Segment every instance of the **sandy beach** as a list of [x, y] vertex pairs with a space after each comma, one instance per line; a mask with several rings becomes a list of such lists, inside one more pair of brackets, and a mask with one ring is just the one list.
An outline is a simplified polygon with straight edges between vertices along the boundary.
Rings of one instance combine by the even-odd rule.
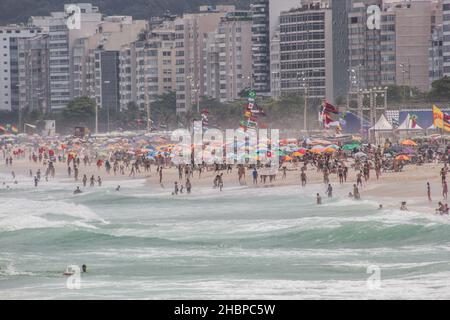
[[[381, 177], [377, 180], [372, 169], [370, 180], [364, 183], [363, 187], [360, 191], [363, 199], [369, 199], [390, 207], [399, 205], [401, 201], [407, 201], [410, 209], [424, 210], [432, 213], [437, 206], [437, 202], [442, 200], [442, 188], [438, 171], [443, 167], [443, 163], [426, 163], [420, 166], [412, 165], [405, 166], [402, 172], [383, 172]], [[164, 168], [162, 184], [159, 183], [159, 176], [156, 165], [151, 165], [151, 172], [146, 172], [142, 169], [133, 177], [128, 174], [130, 170], [125, 170], [126, 174], [107, 174], [103, 166], [99, 170], [95, 164], [85, 166], [80, 164], [79, 180], [85, 173], [89, 180], [91, 175], [100, 176], [103, 181], [116, 182], [119, 186], [121, 181], [132, 179], [145, 179], [147, 188], [152, 189], [159, 188], [171, 194], [175, 180], [182, 186], [185, 180], [179, 181], [177, 168], [173, 166]], [[245, 183], [239, 184], [236, 167], [230, 174], [223, 170], [224, 192], [228, 186], [242, 186], [250, 188], [273, 188], [291, 186], [295, 188], [300, 188], [300, 164], [288, 164], [286, 176], [283, 180], [281, 169], [277, 175], [276, 180], [270, 183], [261, 183], [258, 178], [258, 184], [252, 184], [251, 172], [247, 168]], [[6, 166], [3, 160], [0, 166], [0, 173], [7, 176], [14, 171], [16, 175], [28, 177], [30, 169], [34, 174], [39, 168], [43, 174], [46, 169], [42, 163], [30, 162], [27, 157], [20, 159], [14, 159], [12, 166]], [[203, 189], [212, 188], [216, 173], [212, 170], [202, 172], [200, 179], [196, 171], [191, 179], [193, 191], [198, 188]], [[330, 174], [330, 182], [335, 190], [343, 194], [352, 191], [352, 187], [356, 180], [356, 171], [350, 168], [347, 182], [341, 185], [336, 174]], [[325, 185], [323, 183], [323, 175], [309, 164], [307, 172], [308, 186], [314, 185], [319, 193], [324, 196]], [[74, 189], [82, 184], [81, 181], [76, 182], [72, 176], [68, 176], [66, 163], [55, 162], [56, 175], [55, 179], [66, 184], [72, 184]], [[430, 182], [433, 202], [427, 200], [426, 182]], [[346, 163], [349, 167], [353, 162], [352, 158]], [[33, 185], [33, 180], [30, 176], [29, 183]]]

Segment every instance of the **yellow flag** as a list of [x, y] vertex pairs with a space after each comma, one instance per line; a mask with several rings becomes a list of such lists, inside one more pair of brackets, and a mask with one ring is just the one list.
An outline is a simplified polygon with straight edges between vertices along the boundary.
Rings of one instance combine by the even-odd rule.
[[433, 105], [433, 119], [434, 119], [433, 123], [435, 128], [443, 129], [448, 132], [450, 132], [450, 124], [448, 120], [447, 119], [448, 116], [444, 115], [444, 114], [440, 108], [439, 108], [435, 105]]

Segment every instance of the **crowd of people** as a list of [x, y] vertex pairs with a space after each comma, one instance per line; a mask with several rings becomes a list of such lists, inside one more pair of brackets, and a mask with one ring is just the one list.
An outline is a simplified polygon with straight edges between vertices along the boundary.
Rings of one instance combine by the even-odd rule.
[[[247, 186], [246, 173], [250, 171], [251, 185], [255, 186], [273, 184], [287, 179], [288, 175], [295, 174], [301, 187], [307, 187], [310, 175], [321, 176], [325, 189], [325, 193], [328, 198], [333, 198], [333, 181], [342, 186], [346, 186], [349, 182], [348, 198], [361, 201], [361, 190], [373, 179], [380, 180], [384, 174], [392, 172], [401, 172], [406, 165], [422, 165], [429, 162], [440, 163], [444, 165], [440, 171], [442, 190], [442, 201], [436, 211], [441, 214], [448, 214], [447, 198], [448, 194], [447, 176], [450, 159], [447, 148], [442, 152], [434, 148], [418, 145], [407, 155], [393, 151], [395, 147], [390, 142], [382, 146], [368, 144], [346, 151], [339, 147], [333, 152], [313, 152], [309, 149], [301, 155], [290, 157], [281, 156], [278, 164], [270, 166], [260, 162], [237, 164], [223, 164], [191, 163], [175, 165], [171, 160], [170, 154], [150, 158], [144, 153], [139, 154], [123, 150], [110, 152], [107, 157], [87, 145], [77, 153], [66, 149], [56, 150], [40, 147], [22, 147], [18, 149], [1, 145], [5, 166], [13, 169], [15, 161], [27, 158], [36, 170], [29, 169], [29, 175], [37, 188], [42, 181], [56, 178], [56, 164], [65, 165], [67, 169], [67, 177], [74, 180], [76, 187], [73, 194], [80, 194], [84, 188], [102, 187], [103, 180], [102, 176], [111, 177], [122, 176], [130, 178], [152, 176], [152, 168], [156, 168], [156, 174], [160, 185], [164, 187], [166, 170], [178, 170], [178, 180], [173, 183], [173, 195], [190, 194], [196, 179], [201, 180], [206, 172], [213, 175], [211, 187], [223, 192], [225, 185], [225, 175], [229, 177], [237, 173], [236, 183]], [[431, 203], [431, 184], [427, 182], [427, 197]], [[316, 195], [317, 204], [324, 203], [319, 191]], [[406, 203], [401, 203], [400, 209], [407, 212]], [[11, 170], [13, 180], [17, 183], [14, 170]], [[115, 190], [120, 191], [120, 184]]]

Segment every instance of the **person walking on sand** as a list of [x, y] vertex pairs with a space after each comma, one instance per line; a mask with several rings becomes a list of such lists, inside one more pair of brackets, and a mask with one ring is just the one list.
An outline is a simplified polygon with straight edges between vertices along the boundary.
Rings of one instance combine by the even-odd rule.
[[338, 170], [339, 183], [342, 184], [344, 183], [344, 170], [341, 165], [340, 167], [339, 165]]
[[427, 191], [428, 201], [430, 202], [432, 201], [431, 196], [431, 191], [430, 184], [431, 183], [427, 182]]
[[163, 176], [162, 172], [163, 168], [161, 166], [159, 169], [159, 182], [161, 185]]
[[447, 200], [448, 192], [448, 186], [446, 180], [444, 180], [443, 185], [443, 191], [442, 189], [443, 198]]
[[307, 180], [306, 172], [303, 170], [302, 169], [301, 177], [301, 181], [302, 187], [306, 186]]

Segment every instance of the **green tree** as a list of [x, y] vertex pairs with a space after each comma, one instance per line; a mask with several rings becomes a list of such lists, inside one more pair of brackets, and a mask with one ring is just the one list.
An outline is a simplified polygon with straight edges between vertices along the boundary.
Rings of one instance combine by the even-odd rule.
[[447, 101], [450, 100], [450, 77], [446, 76], [438, 80], [434, 81], [433, 81], [431, 90], [428, 94], [428, 98], [432, 100], [439, 100], [443, 101], [443, 100]]
[[62, 116], [63, 121], [67, 124], [75, 125], [88, 126], [92, 126], [95, 120], [95, 114], [96, 104], [94, 100], [88, 97], [79, 97], [71, 100], [67, 105], [65, 109], [63, 109]]
[[44, 119], [44, 113], [39, 109], [34, 109], [34, 110], [26, 112], [26, 113], [24, 116], [24, 122], [35, 124], [35, 123]]
[[391, 85], [389, 86], [388, 87], [387, 93], [388, 99], [388, 103], [396, 103], [409, 101], [414, 100], [420, 100], [424, 98], [423, 94], [416, 88], [408, 86]]
[[150, 108], [151, 118], [153, 122], [153, 126], [158, 127], [177, 127], [176, 100], [176, 94], [174, 91], [170, 91], [161, 95], [157, 95], [153, 98], [156, 99], [151, 103]]

